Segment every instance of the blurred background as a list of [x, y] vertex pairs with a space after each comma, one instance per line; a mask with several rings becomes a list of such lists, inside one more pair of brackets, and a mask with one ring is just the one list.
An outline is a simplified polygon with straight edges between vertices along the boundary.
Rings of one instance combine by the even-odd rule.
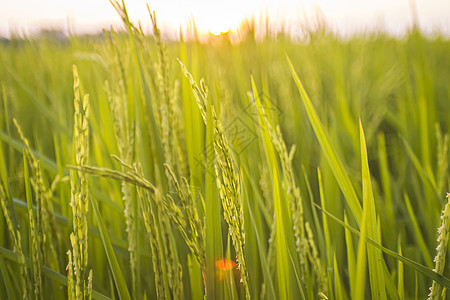
[[[415, 19], [423, 32], [450, 35], [450, 0], [381, 0], [377, 1], [345, 0], [338, 1], [328, 0], [304, 0], [300, 1], [288, 0], [231, 0], [227, 1], [195, 0], [190, 1], [178, 0], [160, 0], [156, 1], [132, 0], [126, 2], [132, 21], [141, 21], [144, 29], [150, 31], [151, 27], [146, 4], [148, 3], [151, 10], [155, 10], [163, 34], [169, 38], [177, 38], [181, 27], [185, 29], [193, 25], [193, 18], [198, 32], [207, 35], [236, 30], [244, 20], [253, 18], [257, 26], [264, 29], [268, 24], [272, 30], [288, 32], [293, 35], [299, 34], [302, 27], [318, 21], [326, 23], [330, 29], [344, 36], [355, 32], [378, 31], [382, 30], [395, 35], [402, 35], [410, 28]], [[66, 35], [73, 33], [78, 34], [94, 34], [100, 32], [102, 28], [109, 28], [112, 24], [121, 27], [121, 20], [108, 0], [18, 0], [12, 1], [0, 0], [0, 37], [37, 35], [41, 30], [56, 30]]]

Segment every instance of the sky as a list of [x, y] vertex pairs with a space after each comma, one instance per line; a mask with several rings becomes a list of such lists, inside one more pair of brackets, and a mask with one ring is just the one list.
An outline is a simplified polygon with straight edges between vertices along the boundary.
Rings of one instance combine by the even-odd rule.
[[[155, 0], [151, 1], [139, 0], [125, 0], [132, 21], [140, 20], [144, 26], [149, 28], [150, 20], [146, 6], [147, 2], [156, 13], [158, 23], [163, 30], [177, 32], [180, 27], [184, 28], [193, 18], [198, 29], [205, 33], [210, 32], [216, 34], [237, 28], [242, 20], [254, 16], [257, 20], [263, 15], [268, 17], [271, 24], [276, 27], [283, 24], [292, 28], [300, 28], [300, 24], [309, 24], [317, 15], [321, 15], [333, 30], [342, 33], [349, 33], [382, 28], [394, 34], [400, 34], [412, 26], [412, 6], [416, 7], [418, 22], [422, 30], [429, 32], [441, 31], [450, 37], [450, 0], [390, 0], [273, 0]], [[85, 33], [94, 33], [113, 24], [120, 27], [120, 19], [108, 0], [0, 0], [0, 36], [8, 36], [12, 33], [31, 35], [43, 28], [60, 29], [66, 32]]]

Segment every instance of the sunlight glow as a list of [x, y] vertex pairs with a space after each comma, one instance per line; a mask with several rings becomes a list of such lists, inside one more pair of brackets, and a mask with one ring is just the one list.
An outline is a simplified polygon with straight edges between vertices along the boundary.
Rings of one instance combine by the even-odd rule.
[[[261, 21], [261, 16], [267, 16], [274, 27], [289, 26], [299, 28], [302, 23], [307, 23], [308, 19], [314, 19], [318, 11], [336, 31], [348, 31], [383, 27], [389, 31], [402, 31], [412, 25], [411, 0], [389, 0], [369, 1], [347, 0], [342, 1], [322, 0], [305, 0], [301, 1], [287, 0], [230, 0], [226, 1], [208, 0], [157, 0], [148, 2], [151, 10], [155, 10], [159, 23], [163, 29], [175, 33], [186, 26], [194, 20], [197, 29], [202, 33], [218, 35], [224, 32], [236, 30], [244, 19], [254, 18]], [[40, 28], [56, 28], [68, 32], [96, 32], [100, 29], [113, 24], [120, 26], [120, 19], [108, 0], [43, 0], [39, 1], [29, 0], [16, 0], [12, 1], [0, 1], [0, 35], [7, 35], [11, 31], [19, 33], [32, 34], [38, 32]], [[416, 0], [419, 23], [425, 30], [439, 29], [450, 34], [450, 0]], [[141, 21], [145, 28], [150, 28], [150, 21], [146, 7], [147, 0], [129, 0], [125, 2], [132, 20]]]

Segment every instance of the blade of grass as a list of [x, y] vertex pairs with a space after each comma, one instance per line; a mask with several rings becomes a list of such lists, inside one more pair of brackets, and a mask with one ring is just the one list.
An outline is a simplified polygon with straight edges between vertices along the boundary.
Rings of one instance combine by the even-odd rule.
[[337, 181], [358, 224], [360, 223], [362, 215], [362, 208], [348, 175], [336, 151], [330, 142], [328, 137], [322, 124], [306, 91], [303, 86], [289, 58], [287, 56], [287, 60], [293, 77], [299, 91], [310, 122], [312, 126], [329, 165]]
[[8, 299], [18, 299], [19, 297], [15, 292], [13, 288], [13, 286], [4, 261], [4, 258], [0, 256], [0, 269], [2, 277], [2, 281], [5, 287], [6, 293]]
[[[45, 266], [42, 266], [42, 271], [45, 276], [50, 279], [64, 286], [67, 286], [67, 277]], [[18, 262], [18, 260], [16, 254], [12, 251], [8, 249], [1, 247], [0, 248], [0, 256], [13, 262]], [[93, 290], [92, 294], [92, 298], [94, 299], [101, 300], [110, 300], [112, 299], [98, 292]], [[25, 261], [27, 266], [29, 267], [30, 266], [30, 262], [29, 258], [25, 257]]]
[[12, 223], [15, 228], [17, 226], [17, 222], [16, 215], [13, 203], [10, 186], [8, 180], [8, 175], [7, 171], [6, 158], [4, 155], [2, 143], [0, 141], [0, 176], [1, 182], [0, 182], [3, 186], [3, 190], [4, 190], [9, 201], [9, 206], [10, 204]]
[[253, 214], [251, 210], [249, 210], [250, 219], [251, 219], [253, 227], [255, 228], [255, 232], [256, 238], [258, 245], [259, 255], [261, 262], [261, 267], [263, 271], [264, 282], [266, 286], [267, 292], [269, 296], [269, 299], [277, 299], [272, 278], [272, 277], [269, 271], [267, 259], [267, 255], [264, 251], [264, 247], [262, 243], [258, 232], [256, 223], [254, 219]]
[[[350, 231], [347, 229], [345, 229], [345, 234], [347, 254], [347, 261], [349, 276], [350, 289], [350, 293], [353, 299], [359, 299], [355, 296], [359, 293], [354, 292], [356, 288], [362, 285], [357, 281], [361, 280], [361, 276], [358, 273], [358, 267], [355, 257], [352, 238]], [[360, 245], [358, 245], [358, 250], [357, 257], [358, 263], [360, 259], [364, 259], [365, 264], [365, 253], [360, 255]], [[365, 235], [364, 220], [364, 213], [363, 216], [363, 223], [361, 229], [361, 235]], [[344, 221], [348, 226], [348, 220], [346, 214], [344, 214]], [[327, 217], [324, 215], [325, 219]], [[365, 265], [364, 268], [365, 271]]]
[[[404, 300], [405, 298], [404, 282], [403, 267], [403, 263], [400, 261], [398, 261], [398, 288], [397, 288], [400, 300]], [[399, 255], [402, 255], [401, 240], [399, 237], [398, 242], [398, 249]]]
[[[321, 252], [321, 256], [326, 256], [325, 252], [326, 248], [325, 242], [324, 231], [319, 221], [319, 219], [317, 213], [315, 209], [313, 209], [314, 205], [314, 197], [313, 193], [307, 172], [304, 166], [305, 165], [302, 165], [302, 169], [310, 202], [310, 206], [312, 211], [312, 218], [314, 222], [315, 230], [316, 234], [318, 238], [318, 247]], [[318, 170], [319, 173], [319, 167], [317, 170]]]
[[[403, 256], [387, 248], [382, 246], [374, 241], [366, 237], [366, 242], [370, 244], [379, 249], [388, 255], [400, 261], [406, 265], [412, 268], [418, 272], [431, 279], [437, 282], [448, 289], [450, 288], [450, 279], [444, 276], [439, 274], [409, 258]], [[328, 217], [343, 227], [347, 229], [352, 233], [360, 237], [360, 232], [356, 229], [342, 221], [330, 213], [324, 210], [319, 206], [315, 204], [316, 208], [320, 210], [325, 213]]]
[[[123, 239], [115, 235], [110, 234], [110, 239], [113, 246], [115, 250], [121, 255], [125, 257], [128, 255], [128, 243]], [[55, 213], [54, 216], [57, 223], [65, 227], [71, 226], [71, 223], [67, 217], [65, 217], [58, 213]], [[96, 238], [101, 239], [100, 233], [98, 228], [88, 224], [88, 232], [89, 236]], [[20, 209], [28, 209], [27, 203], [17, 198], [13, 198], [14, 204], [16, 206]], [[150, 258], [150, 255], [144, 251], [142, 254], [143, 247], [141, 249], [141, 255], [146, 258]], [[33, 205], [33, 211], [37, 211], [37, 206]]]
[[[266, 154], [267, 164], [271, 170], [271, 174], [273, 185], [273, 193], [276, 228], [276, 239], [277, 273], [279, 292], [279, 296], [283, 299], [289, 299], [292, 297], [299, 297], [298, 292], [302, 291], [302, 287], [298, 285], [294, 279], [295, 275], [294, 273], [298, 273], [299, 267], [298, 256], [293, 257], [294, 264], [290, 264], [286, 254], [287, 249], [291, 250], [295, 248], [295, 244], [294, 237], [292, 233], [292, 216], [286, 200], [287, 196], [285, 191], [281, 187], [281, 178], [275, 153], [271, 138], [270, 138], [268, 126], [272, 125], [268, 115], [265, 114], [256, 86], [253, 76], [251, 76], [252, 89], [258, 115], [263, 143], [263, 147]], [[298, 287], [298, 291], [294, 288], [296, 286]]]
[[[201, 299], [203, 295], [202, 294], [202, 284], [200, 279], [202, 275], [201, 272], [200, 267], [197, 260], [196, 259], [192, 254], [188, 254], [187, 258], [187, 262], [190, 281], [191, 289], [191, 295], [192, 299]], [[213, 278], [215, 277], [213, 276], [209, 276]]]
[[404, 197], [404, 198], [408, 213], [410, 217], [414, 232], [414, 236], [417, 241], [418, 245], [420, 249], [426, 265], [428, 268], [432, 268], [433, 264], [430, 253], [426, 244], [421, 230], [414, 212], [408, 195], [405, 192]]
[[[281, 205], [280, 189], [278, 181], [278, 176], [273, 176], [273, 187], [274, 207], [275, 211], [276, 231], [276, 250], [277, 272], [277, 278], [279, 289], [279, 295], [281, 299], [291, 299], [291, 296], [289, 284], [289, 267], [287, 255], [288, 247], [286, 243], [286, 239], [285, 232], [283, 224], [283, 217]], [[273, 173], [277, 172], [273, 169]]]
[[56, 118], [56, 114], [49, 109], [42, 99], [40, 99], [36, 96], [36, 92], [32, 90], [20, 76], [12, 70], [8, 68], [8, 72], [11, 76], [26, 93], [31, 101], [35, 106], [49, 121], [54, 126], [53, 128], [68, 136], [69, 136], [70, 130], [66, 124], [60, 123], [58, 119]]
[[339, 269], [337, 263], [336, 255], [334, 255], [333, 258], [333, 263], [334, 277], [335, 297], [337, 299], [347, 299], [346, 295], [345, 295], [341, 280], [339, 273]]
[[[376, 211], [369, 168], [366, 143], [362, 124], [360, 119], [360, 140], [361, 152], [362, 174], [363, 198], [364, 210], [367, 210], [367, 236], [376, 242], [380, 244], [380, 240], [378, 231]], [[383, 267], [384, 261], [380, 250], [370, 246], [367, 249], [369, 270], [369, 274], [372, 296], [373, 299], [386, 299], [386, 292], [385, 281], [383, 271]]]
[[403, 138], [402, 139], [403, 143], [407, 151], [407, 153], [416, 169], [420, 177], [425, 184], [430, 186], [430, 187], [434, 193], [440, 205], [444, 204], [441, 198], [438, 193], [437, 188], [437, 186], [434, 180], [435, 179], [430, 178], [422, 165], [421, 165], [419, 160], [410, 146], [407, 141]]
[[[353, 299], [365, 299], [364, 295], [366, 272], [366, 243], [365, 238], [366, 240], [367, 214], [367, 209], [364, 209], [363, 218], [361, 226], [360, 234], [360, 238], [358, 246], [358, 250], [356, 268], [356, 274], [355, 283], [353, 291]], [[350, 231], [346, 227], [346, 233]]]
[[[31, 149], [32, 154], [42, 163], [42, 166], [53, 172], [58, 172], [58, 167], [56, 163], [52, 160], [44, 155], [33, 149]], [[21, 152], [25, 149], [25, 147], [22, 142], [9, 136], [9, 135], [4, 132], [0, 132], [0, 139], [4, 141], [18, 151]], [[68, 175], [68, 172], [66, 172], [66, 175]]]
[[119, 296], [121, 300], [131, 300], [131, 298], [124, 278], [113, 249], [107, 231], [106, 226], [103, 221], [95, 199], [90, 194], [89, 199], [93, 208], [94, 214], [99, 230], [104, 248], [116, 286]]
[[[331, 258], [332, 256], [332, 250], [328, 225], [328, 221], [324, 214], [322, 214], [323, 232], [325, 243], [325, 248], [327, 263], [327, 279], [328, 289], [330, 292], [333, 291], [332, 262]], [[318, 167], [317, 172], [319, 187], [319, 194], [322, 207], [326, 208], [325, 203], [325, 199], [321, 171]]]
[[[294, 267], [294, 272], [295, 278], [297, 282], [297, 284], [300, 290], [300, 294], [302, 299], [306, 299], [303, 288], [303, 286], [300, 279], [299, 274], [298, 274], [296, 269]], [[294, 261], [290, 250], [288, 250], [289, 257], [292, 265], [295, 265], [295, 263]]]
[[386, 145], [385, 137], [383, 133], [380, 133], [377, 138], [378, 140], [378, 147], [379, 165], [381, 176], [381, 181], [383, 189], [385, 200], [385, 204], [388, 216], [388, 220], [389, 219], [393, 218], [392, 204], [391, 185], [391, 181], [388, 164]]

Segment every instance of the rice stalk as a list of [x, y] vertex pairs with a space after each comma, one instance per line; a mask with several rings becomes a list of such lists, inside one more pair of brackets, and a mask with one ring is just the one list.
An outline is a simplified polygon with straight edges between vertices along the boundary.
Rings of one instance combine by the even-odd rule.
[[39, 233], [37, 229], [37, 219], [34, 215], [32, 209], [29, 209], [29, 220], [31, 243], [31, 256], [33, 279], [33, 292], [35, 299], [43, 299], [43, 277], [41, 273], [43, 253], [41, 251], [42, 237]]
[[[87, 278], [88, 248], [88, 228], [87, 224], [88, 206], [88, 178], [86, 172], [81, 168], [77, 170], [71, 170], [70, 175], [71, 197], [71, 202], [73, 217], [73, 231], [70, 236], [70, 240], [72, 247], [72, 252], [68, 251], [69, 261], [73, 261], [73, 273], [69, 273], [68, 276], [74, 287], [69, 287], [69, 297], [74, 289], [75, 293], [75, 299], [80, 300], [90, 299], [91, 294], [89, 288], [91, 285], [92, 275]], [[89, 126], [88, 122], [89, 114], [89, 96], [85, 95], [81, 101], [79, 86], [79, 79], [77, 67], [73, 64], [73, 76], [74, 82], [73, 86], [74, 94], [74, 105], [75, 109], [74, 120], [74, 151], [75, 161], [77, 166], [81, 167], [88, 163], [89, 149]]]
[[[29, 164], [33, 175], [30, 180], [35, 192], [35, 200], [37, 208], [35, 218], [35, 224], [36, 236], [39, 237], [38, 247], [41, 254], [42, 261], [44, 264], [48, 264], [55, 269], [59, 269], [58, 262], [58, 254], [63, 251], [59, 251], [58, 243], [55, 246], [55, 242], [60, 242], [62, 235], [54, 216], [54, 208], [51, 200], [53, 192], [51, 187], [47, 186], [44, 182], [44, 178], [41, 169], [39, 160], [37, 160], [31, 150], [28, 140], [23, 133], [16, 119], [13, 119], [13, 122], [25, 147], [24, 152], [26, 156], [26, 160]], [[49, 249], [49, 255], [46, 255], [46, 249]], [[57, 181], [57, 177], [53, 182]]]
[[[23, 152], [23, 169], [28, 215], [28, 221], [30, 229], [29, 238], [30, 236], [30, 248], [29, 255], [31, 259], [31, 271], [33, 279], [32, 283], [33, 287], [33, 295], [35, 300], [43, 299], [43, 294], [44, 288], [42, 272], [43, 259], [42, 234], [42, 224], [37, 216], [41, 216], [42, 209], [38, 196], [38, 208], [35, 216], [33, 209], [30, 181], [30, 177], [28, 167], [25, 151]], [[39, 168], [39, 164], [37, 164], [38, 170]]]
[[[286, 185], [286, 190], [291, 207], [293, 222], [293, 229], [300, 261], [302, 267], [302, 271], [300, 275], [303, 281], [309, 276], [311, 271], [315, 274], [318, 289], [323, 292], [327, 293], [326, 281], [322, 280], [326, 277], [319, 259], [312, 231], [308, 222], [304, 222], [303, 209], [303, 204], [299, 189], [295, 182], [294, 174], [292, 164], [295, 151], [294, 145], [288, 153], [279, 125], [274, 129], [266, 117], [266, 122], [269, 134], [280, 158], [283, 173]], [[312, 268], [310, 269], [307, 262], [311, 263]], [[263, 113], [265, 116], [264, 108]]]
[[187, 176], [188, 164], [187, 166], [188, 158], [186, 152], [181, 145], [186, 145], [186, 136], [185, 131], [183, 125], [183, 116], [181, 108], [178, 104], [180, 102], [178, 98], [178, 92], [180, 89], [180, 81], [176, 79], [172, 90], [172, 94], [170, 98], [169, 105], [173, 114], [171, 118], [172, 130], [172, 137], [171, 139], [174, 145], [175, 151], [174, 153], [175, 157], [174, 163], [176, 164], [179, 175]]
[[[132, 292], [135, 297], [140, 297], [140, 284], [138, 260], [138, 226], [137, 217], [138, 205], [137, 201], [134, 201], [132, 188], [123, 181], [121, 183], [122, 199], [124, 203], [124, 212], [126, 223], [126, 229], [128, 241], [128, 250], [130, 254], [130, 264], [132, 279]], [[128, 115], [128, 108], [127, 101], [120, 96], [123, 93], [119, 92], [113, 95], [108, 83], [106, 80], [105, 85], [105, 90], [108, 96], [108, 100], [112, 116], [116, 138], [118, 145], [120, 157], [124, 159], [125, 162], [129, 162], [132, 160], [134, 149], [134, 143], [132, 139], [133, 134], [130, 134]], [[124, 166], [122, 166], [122, 170], [124, 171]]]
[[171, 291], [171, 299], [184, 299], [183, 293], [182, 274], [182, 268], [178, 261], [178, 256], [176, 252], [174, 241], [171, 235], [170, 229], [170, 225], [166, 215], [160, 214], [159, 218], [161, 225], [161, 230], [164, 243], [165, 256], [167, 260], [166, 264], [168, 281], [169, 287]]
[[68, 272], [68, 277], [67, 275], [68, 281], [68, 286], [67, 284], [68, 290], [68, 299], [71, 300], [75, 300], [76, 298], [76, 293], [75, 288], [76, 284], [74, 280], [73, 271], [74, 273], [73, 267], [73, 263], [72, 258], [73, 256], [71, 251], [69, 249], [67, 253], [68, 257], [68, 264], [66, 268], [66, 269]]
[[167, 50], [166, 43], [162, 41], [160, 30], [157, 24], [156, 15], [154, 11], [152, 12], [147, 3], [147, 7], [153, 27], [153, 33], [154, 39], [158, 48], [158, 58], [155, 64], [157, 86], [160, 97], [159, 107], [160, 113], [161, 141], [163, 145], [165, 163], [177, 166], [173, 163], [174, 159], [172, 149], [176, 149], [174, 143], [177, 139], [173, 139], [174, 135], [174, 115], [172, 97], [169, 88], [169, 65], [167, 59]]
[[[442, 275], [444, 271], [448, 245], [449, 240], [450, 226], [450, 201], [449, 194], [447, 194], [447, 203], [445, 206], [441, 216], [442, 224], [438, 229], [439, 235], [437, 241], [438, 241], [437, 252], [436, 256], [434, 260], [435, 264], [435, 268], [432, 270], [435, 272]], [[442, 286], [433, 280], [432, 287], [430, 287], [430, 292], [427, 299], [430, 300], [440, 299], [443, 291]]]
[[[206, 276], [205, 245], [205, 228], [204, 224], [199, 217], [193, 194], [191, 192], [190, 187], [187, 181], [183, 176], [182, 180], [183, 186], [181, 186], [178, 180], [168, 164], [165, 164], [166, 170], [173, 182], [175, 188], [180, 198], [182, 206], [185, 212], [184, 223], [189, 225], [189, 229], [185, 224], [181, 230], [189, 232], [190, 237], [186, 235], [185, 240], [198, 261], [202, 269], [202, 276], [204, 281]], [[168, 201], [164, 201], [165, 204]]]
[[[238, 267], [241, 273], [241, 281], [243, 284], [246, 299], [250, 299], [250, 295], [248, 281], [248, 276], [244, 250], [245, 240], [243, 205], [242, 196], [240, 193], [240, 183], [239, 176], [234, 166], [234, 162], [228, 142], [221, 122], [218, 118], [213, 108], [211, 110], [214, 128], [214, 150], [216, 155], [217, 161], [215, 165], [216, 183], [223, 206], [224, 217], [229, 227], [229, 233], [232, 238], [233, 244], [237, 255]], [[187, 70], [183, 63], [179, 61], [183, 72], [190, 82], [197, 104], [205, 124], [207, 124], [207, 105], [208, 91], [203, 78], [200, 82], [200, 89], [192, 76]]]
[[276, 256], [276, 224], [275, 217], [274, 215], [272, 224], [271, 224], [269, 237], [268, 244], [268, 251], [267, 255], [269, 264], [269, 270], [273, 271], [275, 270]]
[[309, 222], [306, 222], [305, 225], [306, 233], [307, 231], [309, 249], [308, 253], [308, 257], [312, 267], [311, 268], [315, 276], [318, 290], [322, 293], [327, 293], [327, 289], [326, 274], [324, 270], [323, 271], [323, 266], [321, 262], [315, 242], [313, 233]]
[[[156, 226], [155, 210], [150, 197], [149, 191], [144, 189], [141, 187], [136, 190], [138, 190], [138, 196], [140, 200], [140, 204], [142, 208], [142, 213], [145, 227], [149, 236], [149, 240], [152, 254], [153, 269], [154, 271], [156, 290], [156, 294], [158, 299], [164, 299], [168, 298], [168, 289], [167, 284], [164, 279], [165, 270], [162, 268], [163, 264], [162, 252], [162, 248], [159, 242], [159, 233]], [[159, 197], [156, 194], [155, 197]]]
[[[174, 251], [169, 232], [164, 229], [169, 227], [166, 221], [166, 217], [179, 230], [188, 247], [194, 255], [202, 268], [202, 277], [205, 281], [206, 274], [204, 226], [199, 217], [196, 208], [194, 199], [188, 185], [187, 180], [183, 177], [183, 188], [179, 183], [174, 174], [168, 165], [166, 165], [167, 171], [170, 175], [178, 193], [185, 213], [183, 213], [170, 195], [162, 196], [157, 188], [145, 179], [138, 165], [133, 166], [129, 165], [115, 156], [112, 156], [121, 163], [125, 172], [117, 171], [105, 168], [101, 168], [90, 166], [68, 166], [76, 170], [83, 170], [87, 173], [132, 184], [138, 187], [138, 196], [140, 200], [145, 227], [150, 238], [150, 244], [152, 251], [152, 256], [155, 260], [154, 263], [155, 281], [157, 288], [158, 297], [166, 297], [167, 288], [160, 276], [167, 271], [168, 281], [169, 287], [175, 296], [183, 295], [182, 286], [177, 282], [180, 278], [181, 270], [178, 264], [173, 265], [174, 257]], [[168, 262], [166, 271], [161, 267], [161, 262], [163, 255], [163, 251]], [[165, 215], [159, 214], [159, 219], [155, 217], [155, 212], [162, 211]], [[160, 220], [161, 225], [157, 226], [158, 219]], [[158, 232], [158, 227], [161, 228], [162, 232]], [[166, 242], [160, 245], [160, 240]], [[154, 201], [150, 200], [152, 196]]]
[[27, 299], [31, 300], [33, 295], [33, 289], [32, 291], [31, 281], [28, 274], [28, 270], [25, 261], [25, 257], [23, 253], [21, 241], [21, 235], [19, 230], [15, 230], [12, 221], [11, 214], [11, 210], [8, 204], [7, 198], [4, 190], [2, 185], [0, 185], [0, 203], [2, 208], [3, 214], [5, 218], [8, 230], [13, 241], [14, 248], [13, 249], [15, 254], [17, 255], [19, 267], [19, 274], [20, 272], [19, 281], [22, 295], [22, 299]]
[[443, 136], [441, 130], [438, 125], [436, 125], [437, 145], [437, 189], [438, 193], [442, 193], [444, 190], [447, 183], [448, 177], [448, 162], [449, 142], [450, 138], [448, 133]]

